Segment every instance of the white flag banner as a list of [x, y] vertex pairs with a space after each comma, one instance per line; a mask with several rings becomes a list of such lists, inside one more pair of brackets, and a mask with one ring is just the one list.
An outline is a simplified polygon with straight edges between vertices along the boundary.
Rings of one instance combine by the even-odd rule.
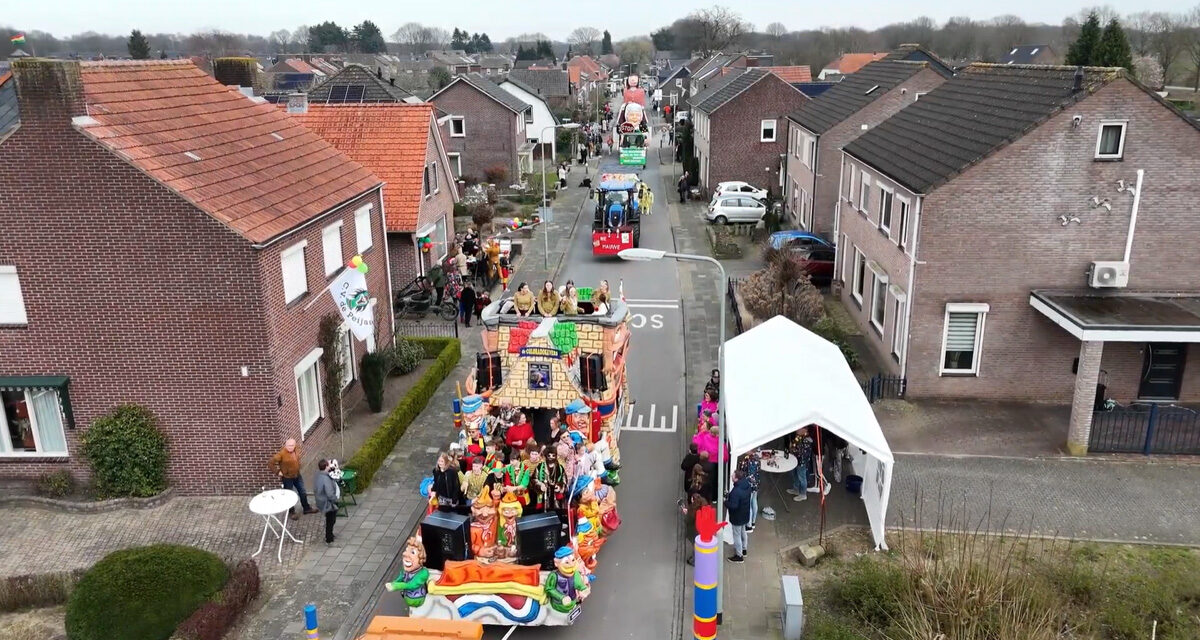
[[370, 309], [370, 299], [364, 274], [353, 268], [344, 268], [331, 285], [329, 291], [341, 315], [356, 338], [364, 341], [375, 334], [374, 319]]

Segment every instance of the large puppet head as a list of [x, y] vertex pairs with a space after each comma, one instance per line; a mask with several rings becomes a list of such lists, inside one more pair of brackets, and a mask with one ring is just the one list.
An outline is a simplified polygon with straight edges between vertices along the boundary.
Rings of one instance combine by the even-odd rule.
[[405, 548], [402, 554], [402, 564], [404, 571], [410, 573], [418, 570], [425, 565], [426, 559], [426, 554], [421, 541], [420, 537], [411, 537], [407, 540]]
[[638, 74], [630, 74], [626, 79], [626, 86], [629, 88], [638, 88], [640, 83], [640, 78]]
[[501, 500], [498, 511], [500, 517], [507, 521], [511, 521], [521, 516], [523, 510], [522, 506], [513, 493], [506, 493]]
[[496, 514], [496, 510], [495, 505], [489, 493], [485, 490], [481, 495], [474, 500], [471, 506], [472, 516], [474, 521], [484, 523], [488, 523], [492, 521]]
[[572, 548], [568, 546], [562, 546], [555, 553], [555, 566], [557, 571], [561, 574], [568, 576], [573, 575], [576, 571], [578, 567], [578, 557]]

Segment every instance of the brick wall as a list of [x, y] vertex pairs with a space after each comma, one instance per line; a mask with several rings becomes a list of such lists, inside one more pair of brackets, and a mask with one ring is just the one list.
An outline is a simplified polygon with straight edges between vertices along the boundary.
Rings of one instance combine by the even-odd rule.
[[789, 162], [789, 172], [793, 164], [799, 166], [795, 178], [809, 194], [813, 194], [813, 231], [832, 237], [839, 185], [842, 178], [841, 149], [865, 132], [861, 127], [865, 124], [871, 129], [892, 115], [916, 101], [917, 94], [930, 91], [943, 83], [945, 78], [931, 69], [925, 68], [819, 136], [817, 165], [820, 176], [814, 190], [812, 186], [813, 174], [799, 162]]
[[[338, 220], [342, 221], [342, 252], [344, 262], [356, 254], [354, 214], [361, 206], [371, 206], [373, 246], [361, 254], [368, 266], [367, 285], [372, 297], [377, 299], [376, 325], [376, 343], [383, 346], [392, 334], [391, 299], [387, 289], [387, 262], [385, 258], [385, 239], [380, 211], [380, 191], [376, 189], [342, 206], [311, 224], [258, 251], [258, 270], [263, 283], [263, 298], [266, 307], [268, 344], [273, 367], [268, 374], [272, 383], [276, 447], [289, 437], [302, 440], [306, 448], [321, 447], [334, 433], [329, 423], [327, 410], [322, 410], [322, 418], [302, 435], [294, 367], [318, 345], [319, 322], [324, 315], [338, 313], [332, 298], [324, 289], [338, 272], [326, 277], [323, 259], [322, 230]], [[280, 253], [302, 242], [308, 242], [305, 251], [308, 292], [290, 303], [286, 303], [283, 291]], [[366, 350], [365, 342], [353, 339], [355, 369]], [[361, 388], [356, 381], [349, 391], [344, 402], [351, 405], [361, 397]]]
[[[70, 459], [0, 458], [0, 478], [29, 478], [65, 467], [82, 479], [88, 467], [80, 455], [80, 436], [96, 417], [125, 402], [144, 404], [158, 415], [170, 446], [169, 482], [181, 493], [233, 493], [247, 490], [277, 443], [264, 308], [254, 250], [239, 236], [74, 130], [69, 117], [82, 114], [79, 102], [48, 97], [61, 89], [22, 84], [22, 126], [0, 145], [0, 199], [6, 209], [0, 225], [0, 264], [17, 266], [29, 321], [26, 326], [0, 328], [1, 375], [68, 375], [76, 428], [65, 432]], [[240, 366], [248, 366], [251, 376], [241, 377]]]
[[[1200, 187], [1200, 132], [1128, 82], [1119, 80], [1056, 116], [1026, 136], [932, 193], [923, 205], [918, 256], [926, 264], [918, 267], [908, 379], [910, 392], [920, 396], [1010, 398], [1062, 403], [1070, 400], [1073, 382], [1070, 365], [1079, 352], [1079, 342], [1033, 309], [1027, 300], [1032, 289], [1087, 290], [1086, 275], [1090, 261], [1122, 259], [1133, 196], [1116, 192], [1116, 179], [1135, 180], [1137, 168], [1146, 171], [1131, 259], [1129, 291], [1197, 291], [1195, 275], [1200, 272], [1200, 255], [1193, 246], [1200, 233], [1200, 219], [1192, 214]], [[960, 301], [990, 303], [978, 377], [953, 378], [937, 376], [945, 303]], [[1106, 344], [1102, 368], [1109, 372], [1109, 395], [1126, 402], [1136, 394], [1141, 362], [1140, 344], [1122, 345]], [[1129, 120], [1123, 161], [1093, 161], [1099, 123], [1106, 118]], [[1200, 367], [1187, 366], [1182, 391], [1183, 401], [1200, 399]], [[1111, 198], [1112, 212], [1090, 208], [1091, 196]], [[1063, 227], [1057, 216], [1064, 214], [1078, 215], [1083, 223]], [[1081, 127], [1072, 127], [1073, 115], [1083, 116]]]
[[[780, 156], [786, 149], [787, 124], [786, 115], [803, 105], [809, 98], [773, 74], [769, 74], [741, 94], [711, 114], [710, 143], [711, 157], [706, 188], [710, 189], [720, 182], [731, 181], [745, 181], [760, 188], [768, 189], [775, 194], [780, 194]], [[774, 119], [776, 123], [775, 142], [761, 142], [761, 122], [765, 119]]]
[[459, 81], [436, 96], [432, 102], [444, 112], [465, 118], [465, 138], [451, 138], [451, 145], [448, 151], [461, 153], [463, 175], [475, 177], [482, 180], [486, 169], [495, 166], [502, 166], [508, 169], [510, 180], [518, 176], [517, 149], [522, 140], [517, 129], [517, 120], [520, 116], [463, 81]]

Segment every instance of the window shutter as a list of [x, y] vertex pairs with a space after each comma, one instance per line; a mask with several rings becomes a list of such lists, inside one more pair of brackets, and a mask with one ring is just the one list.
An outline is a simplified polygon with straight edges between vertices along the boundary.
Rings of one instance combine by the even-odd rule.
[[357, 249], [360, 254], [372, 247], [373, 243], [370, 215], [371, 209], [369, 205], [356, 211], [355, 216], [356, 242]]
[[0, 324], [8, 324], [21, 325], [26, 324], [28, 320], [16, 266], [0, 266]]
[[971, 352], [975, 349], [976, 333], [978, 322], [978, 313], [962, 313], [950, 312], [949, 317], [945, 351], [960, 351]]

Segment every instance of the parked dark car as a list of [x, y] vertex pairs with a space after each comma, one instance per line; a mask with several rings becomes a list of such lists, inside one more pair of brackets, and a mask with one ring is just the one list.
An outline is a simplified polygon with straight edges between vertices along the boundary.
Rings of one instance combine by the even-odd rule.
[[784, 250], [788, 255], [790, 259], [797, 262], [804, 267], [814, 285], [825, 286], [830, 284], [834, 275], [835, 253], [834, 249], [822, 246], [797, 247], [787, 246]]
[[777, 249], [783, 249], [786, 247], [807, 247], [817, 245], [832, 248], [834, 245], [825, 239], [817, 235], [807, 231], [799, 230], [785, 230], [776, 232], [771, 234], [768, 240], [771, 247]]

